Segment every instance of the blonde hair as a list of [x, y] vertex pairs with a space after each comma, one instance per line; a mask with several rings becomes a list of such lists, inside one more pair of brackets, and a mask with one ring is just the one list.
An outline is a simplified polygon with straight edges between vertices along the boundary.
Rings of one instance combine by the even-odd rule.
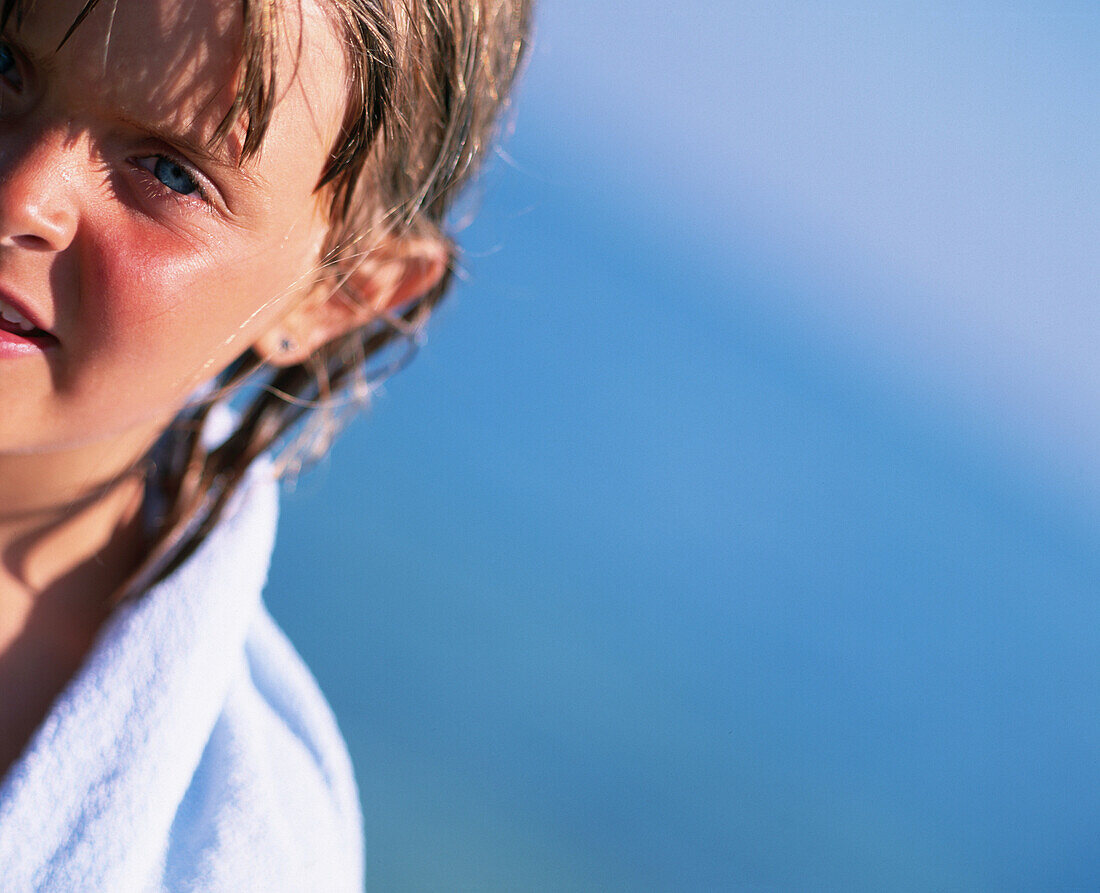
[[[342, 125], [318, 186], [328, 202], [330, 229], [318, 266], [318, 277], [331, 283], [334, 299], [358, 301], [350, 283], [369, 259], [369, 249], [384, 239], [424, 238], [445, 244], [450, 262], [440, 282], [393, 314], [379, 314], [365, 326], [318, 349], [305, 363], [273, 369], [250, 349], [221, 374], [210, 396], [181, 414], [156, 451], [154, 459], [164, 508], [147, 559], [117, 597], [135, 594], [170, 572], [191, 554], [217, 522], [253, 460], [285, 440], [310, 411], [331, 406], [331, 399], [362, 379], [364, 364], [396, 341], [415, 336], [447, 291], [454, 269], [455, 249], [447, 230], [447, 213], [460, 191], [469, 182], [493, 140], [527, 47], [533, 0], [320, 0], [342, 31], [346, 42], [349, 92]], [[259, 151], [275, 104], [280, 33], [278, 9], [273, 0], [241, 0], [242, 40], [238, 91], [214, 138], [221, 139], [242, 119], [246, 126], [242, 155], [246, 159]], [[210, 448], [201, 436], [212, 408], [235, 398], [237, 423], [227, 438]], [[33, 0], [0, 0], [0, 24], [20, 20]], [[66, 40], [101, 0], [88, 0], [65, 36]]]

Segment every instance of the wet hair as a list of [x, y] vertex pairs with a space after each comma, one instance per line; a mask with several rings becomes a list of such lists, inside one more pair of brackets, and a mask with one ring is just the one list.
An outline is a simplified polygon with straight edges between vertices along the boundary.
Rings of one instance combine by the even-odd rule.
[[[437, 284], [394, 313], [380, 312], [368, 324], [319, 348], [304, 363], [274, 368], [249, 349], [220, 374], [211, 393], [182, 412], [150, 457], [163, 511], [158, 512], [147, 559], [116, 597], [139, 593], [184, 562], [217, 523], [254, 459], [288, 442], [307, 415], [319, 410], [324, 423], [315, 428], [314, 446], [323, 449], [333, 428], [333, 407], [357, 385], [371, 384], [365, 365], [390, 354], [397, 343], [412, 344], [452, 281], [457, 250], [447, 231], [448, 212], [491, 145], [526, 51], [533, 0], [318, 0], [342, 33], [347, 49], [348, 95], [341, 127], [316, 188], [327, 202], [329, 231], [318, 262], [318, 281], [330, 283], [333, 300], [360, 301], [351, 278], [370, 275], [371, 249], [386, 239], [426, 238], [444, 246], [450, 262]], [[214, 137], [220, 140], [243, 121], [242, 160], [259, 152], [276, 100], [277, 68], [294, 61], [280, 58], [280, 5], [274, 0], [240, 0], [242, 35], [238, 90]], [[204, 436], [211, 411], [232, 401], [236, 422], [228, 437], [212, 447]], [[0, 24], [18, 23], [35, 0], [0, 0]], [[87, 0], [65, 36], [65, 40], [96, 7], [136, 0]]]

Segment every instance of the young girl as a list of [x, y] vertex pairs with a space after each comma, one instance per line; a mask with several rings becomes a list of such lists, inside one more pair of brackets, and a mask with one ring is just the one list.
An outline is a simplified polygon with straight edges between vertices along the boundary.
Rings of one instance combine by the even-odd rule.
[[363, 886], [358, 805], [346, 752], [312, 679], [263, 608], [259, 597], [273, 540], [274, 484], [270, 455], [308, 411], [353, 386], [365, 361], [396, 339], [413, 338], [446, 289], [455, 253], [444, 229], [448, 207], [483, 155], [523, 52], [530, 8], [522, 0], [0, 0], [0, 742], [0, 887], [5, 890], [352, 890]]

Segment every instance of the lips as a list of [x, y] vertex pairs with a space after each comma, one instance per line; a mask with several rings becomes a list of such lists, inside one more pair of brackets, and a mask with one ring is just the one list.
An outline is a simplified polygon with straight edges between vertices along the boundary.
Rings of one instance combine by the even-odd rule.
[[41, 347], [47, 347], [58, 343], [57, 337], [39, 325], [34, 316], [26, 310], [22, 304], [7, 294], [0, 291], [0, 331], [7, 336], [4, 340], [22, 340]]

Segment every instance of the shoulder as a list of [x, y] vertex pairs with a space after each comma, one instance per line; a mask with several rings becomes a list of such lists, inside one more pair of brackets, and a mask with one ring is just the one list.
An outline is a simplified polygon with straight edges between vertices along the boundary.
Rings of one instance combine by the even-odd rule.
[[266, 612], [260, 594], [265, 581], [276, 516], [276, 485], [259, 467], [218, 525], [187, 560], [138, 599], [122, 605], [107, 622], [87, 658], [0, 786], [0, 862], [3, 866], [3, 889], [72, 890], [334, 891], [362, 890], [362, 837], [357, 795], [347, 753], [328, 707], [307, 669]]
[[351, 764], [334, 718], [307, 668], [265, 609], [260, 611], [249, 631], [244, 657], [173, 824], [163, 878], [167, 889], [239, 890], [243, 889], [342, 891], [363, 890], [362, 822]]

